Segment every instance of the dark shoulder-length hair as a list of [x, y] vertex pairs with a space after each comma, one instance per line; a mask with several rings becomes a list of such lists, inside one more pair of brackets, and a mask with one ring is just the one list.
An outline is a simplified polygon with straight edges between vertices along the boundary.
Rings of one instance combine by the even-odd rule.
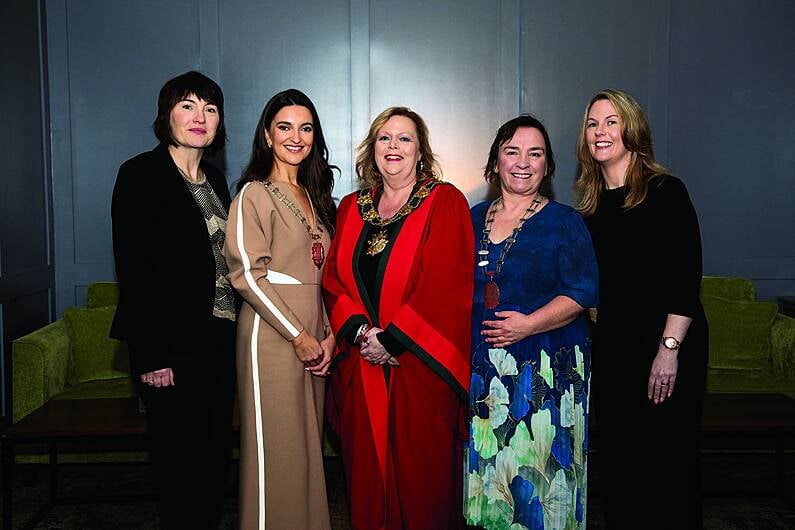
[[224, 147], [226, 140], [226, 130], [224, 120], [224, 100], [223, 93], [219, 85], [211, 79], [198, 71], [189, 71], [170, 80], [164, 84], [160, 91], [158, 101], [158, 112], [153, 124], [154, 133], [160, 142], [167, 145], [176, 145], [170, 127], [170, 112], [180, 102], [192, 95], [216, 106], [218, 110], [219, 122], [214, 141], [204, 150], [213, 155]]
[[540, 189], [545, 193], [549, 193], [549, 182], [555, 171], [556, 166], [553, 152], [548, 132], [540, 120], [529, 114], [522, 114], [503, 124], [498, 130], [490, 149], [487, 163], [484, 169], [484, 177], [487, 183], [494, 185], [499, 185], [499, 175], [497, 168], [500, 148], [511, 139], [519, 128], [534, 128], [540, 132], [545, 142], [546, 172], [543, 178]]
[[369, 129], [367, 137], [360, 143], [355, 165], [356, 173], [362, 186], [374, 186], [380, 184], [383, 180], [375, 162], [375, 145], [378, 133], [390, 118], [397, 116], [402, 116], [409, 119], [414, 123], [417, 134], [418, 147], [420, 152], [420, 159], [417, 164], [416, 177], [418, 181], [430, 178], [441, 179], [442, 172], [430, 145], [429, 131], [424, 121], [417, 113], [406, 107], [390, 107], [381, 112], [373, 121]]
[[328, 162], [329, 155], [320, 120], [314, 105], [308, 96], [296, 89], [288, 89], [274, 95], [266, 104], [256, 126], [250, 159], [237, 186], [239, 191], [249, 181], [263, 181], [269, 178], [274, 165], [273, 151], [268, 145], [265, 134], [270, 128], [277, 113], [284, 107], [294, 105], [306, 107], [310, 112], [313, 120], [313, 145], [306, 157], [300, 164], [297, 177], [298, 183], [306, 189], [323, 225], [333, 234], [335, 229], [336, 207], [331, 194], [334, 183], [333, 170], [339, 169]]
[[589, 111], [595, 102], [602, 100], [610, 101], [619, 116], [621, 124], [621, 136], [625, 147], [631, 154], [630, 164], [627, 170], [625, 182], [627, 193], [623, 206], [628, 209], [636, 206], [645, 200], [651, 178], [670, 173], [668, 169], [654, 160], [651, 131], [647, 118], [640, 104], [628, 93], [614, 89], [604, 89], [595, 94], [585, 108], [576, 145], [576, 152], [579, 164], [579, 173], [575, 183], [575, 189], [578, 199], [578, 210], [585, 216], [593, 215], [596, 211], [601, 193], [606, 187], [600, 165], [592, 158], [586, 137]]

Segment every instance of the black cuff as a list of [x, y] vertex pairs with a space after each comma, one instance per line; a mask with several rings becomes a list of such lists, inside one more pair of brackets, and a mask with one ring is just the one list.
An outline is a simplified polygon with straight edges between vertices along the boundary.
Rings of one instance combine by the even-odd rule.
[[362, 324], [368, 324], [367, 318], [363, 315], [358, 314], [350, 317], [346, 321], [341, 327], [336, 337], [338, 342], [342, 342], [342, 340], [346, 340], [351, 345], [353, 345], [356, 334], [359, 328]]
[[405, 352], [405, 348], [401, 342], [390, 333], [387, 331], [383, 331], [376, 334], [377, 339], [390, 355], [397, 357]]

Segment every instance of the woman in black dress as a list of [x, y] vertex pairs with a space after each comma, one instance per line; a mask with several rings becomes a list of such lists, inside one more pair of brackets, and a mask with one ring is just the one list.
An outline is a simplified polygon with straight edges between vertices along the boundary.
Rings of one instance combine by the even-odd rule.
[[147, 411], [150, 456], [156, 485], [161, 528], [216, 528], [220, 517], [231, 444], [231, 425], [234, 385], [235, 294], [226, 278], [227, 266], [222, 253], [230, 198], [225, 176], [202, 156], [220, 150], [225, 142], [223, 95], [218, 84], [195, 70], [169, 80], [160, 91], [154, 129], [160, 145], [123, 163], [119, 170], [111, 205], [115, 267], [121, 295], [110, 335], [127, 341], [133, 378]]
[[608, 528], [701, 528], [699, 437], [708, 350], [707, 324], [699, 297], [702, 268], [700, 235], [696, 214], [684, 184], [654, 160], [650, 129], [642, 108], [629, 94], [609, 88], [594, 95], [586, 108], [576, 148], [581, 170], [576, 182], [580, 209], [591, 233], [600, 271], [600, 301], [593, 345], [593, 388], [595, 413], [598, 420], [600, 477]]

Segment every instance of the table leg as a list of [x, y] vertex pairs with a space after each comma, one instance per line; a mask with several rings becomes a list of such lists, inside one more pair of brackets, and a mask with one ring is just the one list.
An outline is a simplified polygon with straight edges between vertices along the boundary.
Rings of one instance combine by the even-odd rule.
[[776, 492], [779, 498], [786, 501], [786, 498], [784, 484], [784, 450], [783, 435], [777, 434], [775, 438], [775, 480]]
[[55, 504], [58, 493], [58, 458], [57, 445], [55, 441], [51, 441], [49, 445], [49, 500], [51, 504]]
[[13, 442], [3, 437], [2, 444], [2, 474], [3, 478], [2, 521], [2, 527], [10, 529], [13, 528], [12, 523], [12, 511], [14, 480], [13, 472], [14, 460], [14, 451]]

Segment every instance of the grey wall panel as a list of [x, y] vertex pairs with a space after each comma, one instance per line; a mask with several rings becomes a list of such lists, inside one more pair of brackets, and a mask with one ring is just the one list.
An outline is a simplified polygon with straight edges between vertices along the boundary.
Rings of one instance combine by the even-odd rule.
[[657, 85], [667, 81], [667, 2], [624, 0], [596, 3], [567, 0], [558, 2], [522, 2], [522, 42], [521, 55], [522, 111], [536, 115], [548, 128], [556, 157], [557, 169], [553, 185], [556, 199], [571, 204], [575, 202], [572, 187], [576, 172], [575, 143], [586, 104], [594, 93], [603, 88], [618, 88], [632, 93], [649, 112], [656, 143], [666, 139], [667, 123], [666, 95]]
[[[373, 0], [370, 7], [370, 102], [371, 118], [390, 105], [410, 106], [425, 119], [430, 131], [432, 147], [439, 156], [446, 179], [456, 184], [473, 203], [483, 198], [485, 190], [482, 174], [494, 133], [502, 121], [515, 113], [518, 101], [506, 84], [516, 87], [518, 78], [517, 73], [516, 54], [509, 50], [518, 48], [518, 17], [503, 17], [503, 10], [519, 15], [516, 2], [486, 2], [475, 0], [452, 2], [430, 2], [415, 0], [403, 2], [398, 10], [393, 2]], [[509, 51], [502, 46], [502, 38], [507, 39]]]
[[45, 160], [42, 115], [42, 99], [37, 6], [35, 2], [14, 1], [4, 7], [0, 31], [2, 35], [0, 50], [0, 98], [4, 103], [4, 125], [0, 138], [0, 162], [2, 169], [0, 180], [0, 277], [8, 277], [48, 265], [48, 244], [47, 231], [49, 203], [44, 175]]
[[795, 106], [792, 99], [795, 92], [795, 33], [791, 30], [795, 16], [795, 3], [769, 0], [765, 9], [749, 9], [746, 2], [713, 0], [697, 2], [676, 1], [673, 6], [671, 31], [670, 144], [672, 169], [686, 179], [700, 214], [706, 273], [750, 277], [756, 281], [760, 297], [795, 292], [795, 150]]
[[[157, 94], [163, 82], [174, 75], [199, 66], [199, 3], [195, 0], [160, 2], [109, 2], [94, 0], [69, 3], [67, 12], [69, 57], [70, 107], [72, 129], [73, 207], [75, 214], [75, 263], [106, 263], [111, 260], [110, 245], [109, 201], [116, 171], [121, 161], [156, 144], [150, 126], [156, 111]], [[105, 219], [105, 230], [97, 230], [96, 223]], [[134, 72], [147, 72], [137, 77]]]
[[[80, 285], [113, 277], [109, 215], [110, 194], [119, 162], [155, 144], [150, 128], [158, 89], [167, 78], [191, 68], [199, 68], [218, 80], [226, 93], [229, 136], [225, 170], [230, 183], [237, 179], [248, 157], [254, 128], [265, 101], [275, 92], [292, 86], [306, 91], [318, 106], [334, 163], [343, 170], [334, 192], [338, 198], [354, 188], [352, 156], [373, 117], [388, 105], [411, 105], [428, 121], [433, 146], [441, 158], [445, 176], [461, 187], [473, 204], [486, 194], [481, 173], [496, 126], [522, 111], [534, 112], [548, 125], [557, 157], [556, 198], [570, 204], [576, 167], [573, 148], [583, 109], [592, 92], [609, 85], [630, 91], [644, 104], [653, 127], [657, 157], [687, 181], [702, 222], [707, 273], [753, 276], [762, 296], [795, 290], [793, 194], [793, 105], [793, 38], [787, 24], [794, 10], [790, 2], [769, 0], [766, 9], [749, 11], [743, 1], [615, 0], [593, 4], [569, 0], [554, 2], [507, 0], [424, 1], [338, 0], [292, 4], [246, 0], [191, 0], [153, 1], [47, 0], [47, 22], [50, 122], [57, 278], [57, 314], [67, 305], [83, 304]], [[23, 268], [41, 258], [42, 230], [37, 230], [13, 266]], [[34, 203], [39, 189], [24, 186], [13, 192]], [[17, 219], [13, 204], [2, 213]], [[37, 223], [41, 213], [23, 211]]]
[[228, 177], [231, 182], [237, 180], [249, 157], [255, 127], [266, 102], [275, 93], [288, 88], [296, 88], [306, 93], [317, 107], [330, 153], [332, 163], [339, 166], [342, 172], [342, 182], [334, 189], [337, 196], [347, 190], [351, 172], [350, 110], [351, 106], [350, 49], [350, 4], [346, 1], [309, 2], [302, 5], [298, 14], [295, 4], [287, 3], [230, 0], [221, 3], [219, 15], [222, 84], [227, 98], [227, 124], [230, 141], [226, 152]]
[[[213, 5], [206, 0], [105, 2], [98, 0], [75, 1], [55, 0], [48, 4], [48, 33], [53, 150], [54, 220], [56, 226], [57, 296], [58, 315], [68, 305], [81, 305], [84, 301], [75, 299], [74, 285], [114, 278], [111, 242], [110, 200], [117, 169], [124, 160], [157, 144], [150, 126], [156, 114], [158, 90], [166, 80], [189, 69], [201, 68], [200, 53], [202, 44], [208, 41], [206, 28], [216, 27], [205, 19], [213, 17]], [[210, 54], [209, 66], [217, 65]]]
[[48, 145], [44, 131], [47, 116], [43, 98], [43, 73], [39, 2], [27, 0], [6, 0], [0, 4], [0, 98], [3, 102], [4, 127], [0, 133], [0, 252], [0, 425], [10, 412], [11, 380], [11, 341], [48, 322], [51, 314], [51, 291], [54, 281], [50, 259], [50, 203], [46, 169], [47, 165], [46, 149]]

